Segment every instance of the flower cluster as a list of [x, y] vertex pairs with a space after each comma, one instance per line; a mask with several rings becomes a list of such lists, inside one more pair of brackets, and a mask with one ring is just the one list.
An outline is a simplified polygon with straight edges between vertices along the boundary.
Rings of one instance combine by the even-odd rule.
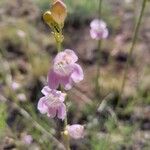
[[[39, 100], [37, 107], [41, 114], [46, 114], [49, 118], [53, 118], [56, 117], [62, 120], [64, 120], [65, 119], [67, 114], [66, 109], [65, 101], [66, 93], [59, 91], [59, 87], [63, 87], [64, 90], [70, 90], [73, 86], [75, 83], [79, 83], [84, 78], [83, 71], [81, 67], [77, 62], [78, 58], [74, 51], [69, 49], [65, 49], [64, 51], [60, 51], [55, 57], [53, 61], [52, 66], [49, 71], [47, 76], [48, 84], [43, 88], [41, 92], [42, 92], [44, 96]], [[51, 10], [48, 11], [44, 13], [43, 18], [46, 23], [50, 26], [53, 31], [54, 36], [57, 44], [63, 43], [62, 42], [62, 30], [66, 16], [66, 5], [60, 0], [54, 0], [54, 2], [52, 5]], [[77, 124], [73, 125], [67, 125], [64, 132], [68, 134], [69, 136], [73, 138], [78, 139], [83, 137], [84, 129], [85, 128], [81, 125]]]
[[91, 38], [97, 40], [106, 39], [108, 36], [108, 30], [105, 22], [101, 20], [97, 19], [94, 19], [90, 24], [90, 29], [91, 27], [90, 32]]
[[71, 89], [74, 83], [77, 83], [83, 80], [83, 71], [80, 65], [76, 63], [78, 59], [77, 55], [75, 54], [73, 50], [72, 50], [67, 49], [62, 52], [59, 52], [54, 59], [53, 64], [53, 66], [51, 70], [49, 71], [48, 76], [48, 84], [51, 89], [57, 89], [59, 85], [63, 85], [65, 90], [67, 90]]
[[52, 89], [51, 89], [47, 86], [45, 86], [42, 90], [41, 92], [45, 95], [41, 98], [40, 99], [38, 103], [38, 110], [43, 114], [47, 114], [48, 117], [53, 118], [56, 116], [60, 119], [64, 120], [64, 119], [66, 116], [66, 107], [64, 103], [65, 98], [66, 94], [61, 92], [61, 91], [56, 90]]

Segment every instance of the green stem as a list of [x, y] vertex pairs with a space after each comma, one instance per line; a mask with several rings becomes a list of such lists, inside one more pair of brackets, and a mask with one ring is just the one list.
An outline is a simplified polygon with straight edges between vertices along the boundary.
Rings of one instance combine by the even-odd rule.
[[[62, 139], [64, 143], [64, 145], [66, 149], [66, 150], [70, 150], [70, 139], [68, 133], [66, 133], [66, 128], [68, 123], [67, 118], [67, 114], [64, 120], [64, 128], [62, 134]], [[60, 42], [56, 42], [57, 44], [57, 51], [60, 52], [61, 50], [62, 43]], [[62, 88], [60, 85], [60, 89], [62, 92]]]
[[97, 69], [96, 77], [95, 86], [96, 96], [99, 97], [100, 95], [100, 71], [101, 57], [101, 40], [99, 40], [98, 43], [98, 56]]
[[[68, 132], [66, 132], [66, 128], [68, 124], [67, 116], [67, 112], [66, 115], [64, 122], [64, 126], [63, 139], [66, 150], [70, 150], [70, 138]], [[69, 97], [66, 97], [66, 101], [67, 99]], [[67, 105], [66, 106], [67, 108]]]
[[[30, 115], [28, 111], [27, 111], [19, 105], [17, 104], [16, 100], [16, 96], [14, 92], [13, 91], [14, 96], [14, 100], [16, 101], [11, 101], [3, 96], [3, 95], [0, 94], [0, 98], [6, 103], [7, 103], [9, 102], [15, 109], [16, 107], [18, 111], [19, 109], [20, 114], [35, 126], [39, 131], [45, 135], [51, 140], [53, 140], [55, 144], [63, 150], [65, 150], [65, 149], [64, 145], [60, 142], [47, 130], [39, 123]], [[10, 86], [9, 84], [8, 86]]]
[[[101, 40], [99, 40], [98, 43], [98, 57], [97, 70], [95, 84], [95, 88], [96, 96], [99, 97], [100, 97], [100, 82], [99, 84], [100, 76], [100, 71], [101, 57]], [[99, 0], [99, 3], [98, 14], [100, 20], [101, 14], [102, 0]]]
[[102, 0], [99, 0], [99, 3], [98, 14], [100, 20], [101, 14], [102, 7], [101, 9], [102, 5]]
[[63, 137], [64, 143], [66, 150], [70, 150], [70, 139], [68, 133], [69, 132], [65, 132], [66, 130], [67, 124], [68, 124], [67, 120], [67, 116], [66, 115], [64, 122], [64, 130]]
[[57, 42], [57, 51], [60, 52], [61, 50], [61, 42]]
[[120, 99], [124, 91], [124, 89], [127, 77], [128, 71], [128, 70], [130, 63], [131, 58], [134, 48], [134, 47], [136, 43], [138, 33], [141, 22], [143, 15], [146, 4], [146, 1], [148, 0], [143, 0], [142, 7], [140, 13], [140, 17], [139, 15], [138, 21], [136, 25], [134, 33], [131, 47], [129, 51], [129, 55], [127, 59], [127, 63], [126, 63], [124, 72], [123, 79], [120, 91], [119, 98]]

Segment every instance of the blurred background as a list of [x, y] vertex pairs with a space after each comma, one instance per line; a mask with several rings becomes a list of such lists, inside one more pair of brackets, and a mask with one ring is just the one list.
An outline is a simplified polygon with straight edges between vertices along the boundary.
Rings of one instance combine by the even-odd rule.
[[[92, 40], [90, 36], [90, 23], [93, 19], [98, 17], [98, 0], [65, 0], [68, 10], [68, 16], [65, 23], [64, 32], [65, 39], [62, 47], [72, 49], [79, 55], [79, 62], [83, 68], [85, 76], [83, 81], [68, 92], [69, 97], [67, 103], [69, 107], [68, 118], [69, 124], [77, 123], [84, 124], [86, 129], [85, 138], [78, 140], [71, 140], [71, 146], [72, 150], [149, 150], [150, 148], [150, 111], [150, 8], [150, 3], [148, 2], [143, 16], [138, 38], [131, 60], [126, 83], [123, 95], [121, 99], [118, 98], [119, 91], [122, 83], [123, 73], [127, 59], [132, 40], [133, 32], [135, 28], [135, 24], [139, 15], [142, 3], [142, 0], [111, 0], [102, 2], [102, 13], [101, 17], [107, 24], [109, 31], [109, 38], [103, 41], [101, 46], [100, 85], [100, 97], [96, 96], [94, 88], [94, 82], [96, 74], [98, 57], [97, 52], [97, 41]], [[56, 119], [49, 119], [45, 116], [40, 114], [37, 109], [37, 102], [42, 95], [41, 90], [46, 83], [46, 79], [47, 73], [51, 65], [52, 59], [57, 53], [55, 42], [50, 29], [42, 20], [42, 14], [50, 8], [50, 0], [0, 0], [0, 150], [22, 150], [26, 149], [31, 150], [50, 150], [59, 149], [59, 142], [55, 139], [60, 137], [57, 132], [62, 127], [62, 122]], [[49, 134], [45, 133], [47, 130]]]

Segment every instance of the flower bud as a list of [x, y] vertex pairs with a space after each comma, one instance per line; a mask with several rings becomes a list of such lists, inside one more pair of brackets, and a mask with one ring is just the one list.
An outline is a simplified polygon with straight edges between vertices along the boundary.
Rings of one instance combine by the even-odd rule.
[[72, 138], [76, 139], [83, 138], [84, 134], [84, 126], [77, 124], [73, 124], [75, 125], [68, 125], [66, 128], [68, 132], [68, 133]]
[[64, 24], [65, 19], [67, 15], [67, 11], [65, 3], [64, 3], [60, 0], [58, 0], [54, 2], [51, 9], [51, 15], [56, 22], [57, 23], [61, 25], [62, 24]]

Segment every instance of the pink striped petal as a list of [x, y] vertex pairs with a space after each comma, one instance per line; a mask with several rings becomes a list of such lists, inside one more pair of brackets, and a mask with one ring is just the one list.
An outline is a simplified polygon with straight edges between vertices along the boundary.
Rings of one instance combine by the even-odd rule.
[[56, 74], [52, 69], [48, 74], [48, 86], [52, 89], [57, 89], [59, 85], [59, 78], [58, 74]]
[[66, 116], [66, 108], [65, 104], [61, 103], [63, 104], [58, 108], [58, 112], [57, 117], [60, 119], [64, 120]]
[[41, 97], [38, 103], [38, 106], [37, 107], [39, 111], [43, 114], [47, 113], [48, 108], [46, 104], [47, 102], [45, 98], [46, 97], [42, 97], [42, 99]]
[[72, 74], [71, 75], [72, 80], [76, 83], [80, 82], [82, 79], [83, 81], [83, 77], [84, 79], [83, 71], [80, 65], [76, 64], [74, 66], [74, 70]]

